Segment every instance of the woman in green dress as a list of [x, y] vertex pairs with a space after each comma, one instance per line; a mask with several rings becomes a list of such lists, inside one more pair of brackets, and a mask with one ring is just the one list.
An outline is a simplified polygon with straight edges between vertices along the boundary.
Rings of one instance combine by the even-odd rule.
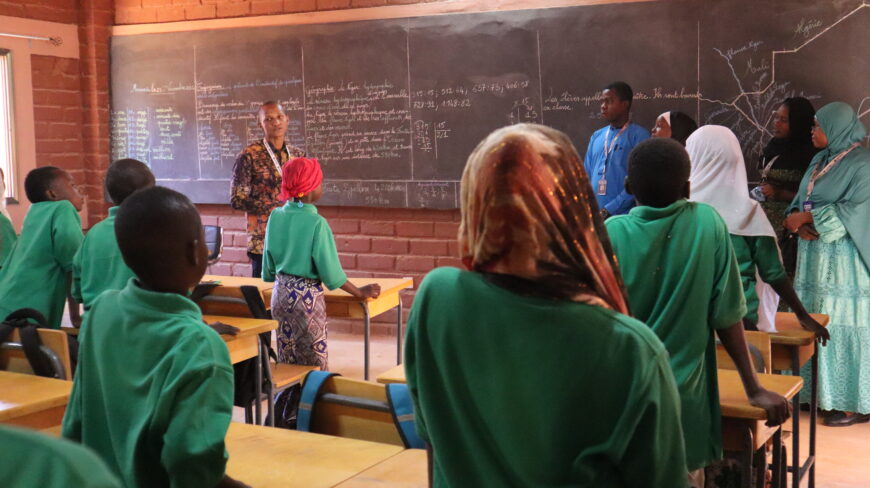
[[830, 411], [824, 417], [825, 426], [844, 426], [870, 421], [870, 270], [870, 152], [864, 146], [867, 130], [849, 104], [834, 102], [817, 111], [812, 141], [821, 150], [813, 159], [801, 182], [797, 196], [791, 205], [785, 227], [800, 237], [795, 288], [801, 300], [811, 312], [823, 313], [830, 316], [829, 330], [831, 338], [827, 347], [819, 350], [819, 399], [821, 409]]

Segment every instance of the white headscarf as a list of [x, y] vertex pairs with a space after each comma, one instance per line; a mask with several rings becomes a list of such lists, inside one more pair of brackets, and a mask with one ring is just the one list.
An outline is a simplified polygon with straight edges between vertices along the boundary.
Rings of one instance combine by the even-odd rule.
[[671, 113], [670, 110], [659, 115], [658, 118], [663, 118], [670, 128], [671, 125], [670, 116]]
[[725, 126], [707, 125], [698, 129], [688, 138], [686, 148], [691, 161], [690, 188], [690, 200], [706, 203], [714, 207], [724, 220], [731, 234], [745, 236], [766, 236], [775, 237], [774, 230], [759, 204], [749, 196], [745, 164], [740, 145], [735, 135]]

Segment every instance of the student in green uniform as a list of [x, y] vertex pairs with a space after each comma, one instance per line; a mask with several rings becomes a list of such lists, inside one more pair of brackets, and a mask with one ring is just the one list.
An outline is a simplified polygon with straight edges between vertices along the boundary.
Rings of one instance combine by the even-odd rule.
[[[692, 191], [691, 200], [708, 204], [716, 210], [727, 225], [737, 259], [747, 307], [747, 312], [743, 322], [746, 329], [753, 330], [775, 331], [775, 318], [779, 297], [783, 299], [796, 314], [803, 328], [815, 333], [823, 344], [830, 338], [828, 331], [811, 317], [797, 296], [780, 258], [775, 232], [760, 204], [749, 196], [746, 171], [740, 144], [731, 130], [723, 126], [707, 125], [697, 130], [687, 140], [687, 150], [691, 163], [690, 183]], [[773, 290], [768, 290], [758, 281], [757, 276]], [[772, 299], [763, 300], [766, 295]]]
[[2, 168], [0, 168], [0, 268], [6, 257], [11, 251], [13, 245], [17, 239], [17, 235], [12, 224], [10, 216], [6, 208], [6, 192], [5, 177]]
[[88, 310], [98, 295], [108, 289], [123, 289], [134, 274], [124, 262], [115, 237], [114, 224], [119, 205], [130, 195], [137, 190], [154, 186], [155, 179], [149, 168], [143, 163], [134, 159], [121, 159], [111, 164], [107, 171], [105, 182], [105, 193], [115, 205], [108, 210], [108, 217], [92, 227], [85, 237], [80, 248], [73, 261], [73, 273], [72, 296]]
[[0, 446], [3, 446], [2, 459], [0, 463], [0, 479], [5, 488], [66, 488], [70, 487], [83, 488], [121, 488], [121, 483], [98, 456], [89, 450], [66, 440], [54, 438], [37, 432], [9, 426], [0, 426]]
[[584, 166], [567, 136], [545, 126], [522, 124], [500, 129], [489, 135], [471, 154], [462, 177], [459, 247], [467, 271], [440, 267], [426, 276], [415, 298], [408, 327], [405, 369], [415, 408], [417, 432], [431, 445], [430, 464], [435, 486], [503, 487], [507, 486], [684, 487], [686, 483], [685, 455], [679, 419], [679, 398], [663, 344], [647, 326], [629, 317], [622, 285]]
[[[80, 218], [77, 212], [81, 210], [83, 201], [70, 174], [56, 167], [48, 166], [31, 170], [25, 178], [25, 194], [32, 204], [25, 218], [20, 236], [0, 271], [0, 320], [19, 308], [33, 308], [44, 314], [51, 328], [60, 328], [65, 302], [69, 294], [73, 258], [79, 247], [83, 238]], [[79, 323], [78, 308], [70, 297], [70, 318], [73, 323]]]
[[233, 399], [233, 371], [225, 342], [202, 321], [201, 309], [186, 296], [205, 273], [208, 253], [198, 212], [188, 198], [168, 188], [156, 187], [136, 192], [125, 200], [116, 214], [115, 231], [121, 255], [135, 275], [122, 290], [108, 290], [98, 297], [87, 314], [80, 333], [81, 344], [74, 385], [63, 422], [62, 435], [95, 450], [128, 487], [179, 486], [234, 486], [238, 483], [225, 475], [227, 455], [223, 441], [231, 419]]
[[669, 353], [671, 366], [680, 390], [682, 419], [688, 466], [692, 486], [703, 486], [703, 468], [721, 457], [722, 451], [714, 330], [737, 366], [750, 402], [767, 410], [768, 425], [779, 425], [789, 417], [789, 404], [784, 398], [761, 387], [751, 365], [743, 333], [742, 321], [746, 308], [738, 267], [726, 225], [714, 209], [708, 205], [688, 201], [690, 164], [687, 153], [679, 143], [670, 139], [654, 139], [640, 143], [630, 156], [626, 187], [639, 204], [627, 215], [608, 218], [607, 227], [626, 285], [630, 307], [635, 317], [645, 322], [661, 338]]

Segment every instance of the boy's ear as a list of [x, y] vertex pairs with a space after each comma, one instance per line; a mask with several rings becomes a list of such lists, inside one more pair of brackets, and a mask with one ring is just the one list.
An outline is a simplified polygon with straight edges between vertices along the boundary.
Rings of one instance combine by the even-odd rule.
[[682, 197], [688, 199], [690, 198], [690, 182], [686, 181], [684, 186], [683, 188], [683, 192]]
[[199, 239], [195, 239], [188, 242], [185, 249], [186, 259], [188, 264], [193, 267], [199, 267], [201, 257], [199, 251]]
[[626, 193], [630, 195], [634, 195], [633, 194], [631, 187], [631, 181], [629, 176], [626, 176], [625, 180], [624, 181], [624, 185]]

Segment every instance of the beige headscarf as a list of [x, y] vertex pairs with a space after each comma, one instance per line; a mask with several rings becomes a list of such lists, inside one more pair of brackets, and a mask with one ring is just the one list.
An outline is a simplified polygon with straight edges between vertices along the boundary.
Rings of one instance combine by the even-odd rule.
[[582, 162], [570, 141], [563, 133], [547, 127], [531, 124], [520, 124], [496, 130], [481, 142], [469, 157], [461, 181], [461, 208], [462, 220], [459, 233], [460, 254], [469, 270], [519, 277], [558, 297], [605, 307], [628, 314], [628, 307], [620, 274]]

